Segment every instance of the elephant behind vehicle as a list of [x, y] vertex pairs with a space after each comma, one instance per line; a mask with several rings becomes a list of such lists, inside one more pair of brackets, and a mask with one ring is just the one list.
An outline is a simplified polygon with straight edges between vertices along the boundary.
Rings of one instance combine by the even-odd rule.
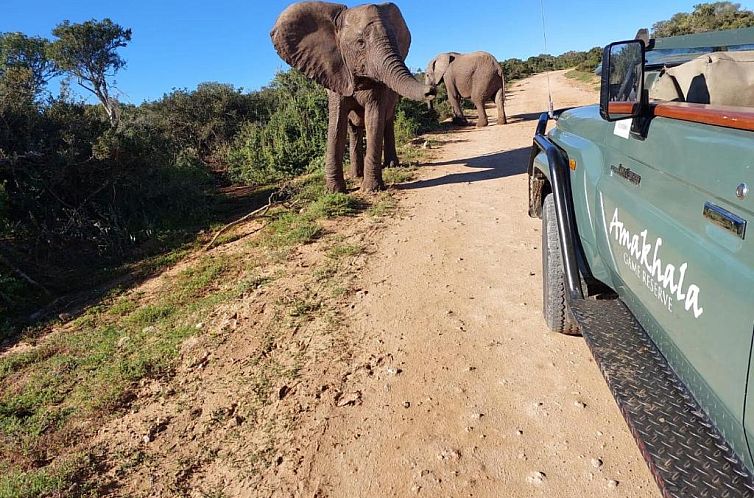
[[343, 160], [350, 112], [355, 111], [363, 116], [367, 142], [364, 160], [364, 172], [361, 189], [365, 191], [373, 191], [384, 188], [381, 170], [381, 162], [386, 124], [389, 120], [390, 106], [394, 106], [393, 93], [418, 101], [430, 98], [436, 93], [433, 88], [416, 80], [404, 63], [412, 37], [396, 4], [366, 5], [350, 8], [344, 5], [324, 2], [302, 2], [290, 6], [281, 13], [271, 32], [272, 43], [283, 59], [328, 89], [329, 117], [325, 177], [328, 190], [345, 192], [346, 188], [343, 172]]
[[494, 100], [498, 111], [498, 124], [507, 124], [507, 119], [504, 106], [505, 96], [505, 80], [502, 68], [495, 58], [490, 53], [478, 51], [466, 54], [451, 52], [438, 54], [428, 65], [425, 74], [425, 83], [434, 86], [438, 85], [441, 81], [445, 83], [448, 97], [453, 113], [453, 122], [457, 124], [467, 124], [461, 105], [461, 98], [471, 99], [478, 112], [477, 128], [487, 126], [488, 121], [484, 105], [486, 101]]
[[670, 68], [663, 68], [649, 88], [649, 98], [658, 100], [688, 102], [705, 104], [754, 107], [754, 51], [741, 51], [739, 52], [716, 52], [703, 55], [683, 64]]

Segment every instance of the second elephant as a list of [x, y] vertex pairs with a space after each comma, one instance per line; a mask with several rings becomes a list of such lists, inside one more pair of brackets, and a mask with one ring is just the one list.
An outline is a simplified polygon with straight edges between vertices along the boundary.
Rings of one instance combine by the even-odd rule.
[[505, 93], [505, 84], [502, 68], [493, 55], [486, 52], [479, 51], [466, 54], [452, 52], [442, 53], [429, 62], [425, 75], [425, 83], [434, 86], [444, 81], [454, 117], [454, 123], [466, 123], [461, 106], [461, 98], [471, 99], [477, 109], [479, 117], [477, 123], [477, 127], [487, 126], [488, 121], [484, 106], [485, 101], [494, 100], [498, 110], [498, 124], [506, 124], [507, 120], [504, 107]]

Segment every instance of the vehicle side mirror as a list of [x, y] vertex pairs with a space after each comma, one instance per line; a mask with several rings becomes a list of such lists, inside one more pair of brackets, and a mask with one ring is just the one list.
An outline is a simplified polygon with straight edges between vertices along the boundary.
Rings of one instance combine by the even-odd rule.
[[645, 43], [641, 40], [631, 40], [612, 43], [605, 48], [603, 53], [601, 77], [600, 113], [606, 121], [615, 121], [640, 115], [643, 110]]

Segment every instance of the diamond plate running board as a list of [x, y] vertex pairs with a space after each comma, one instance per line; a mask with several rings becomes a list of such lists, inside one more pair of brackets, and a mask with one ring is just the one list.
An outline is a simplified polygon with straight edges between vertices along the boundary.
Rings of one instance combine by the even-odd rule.
[[588, 300], [575, 300], [569, 304], [590, 349], [663, 495], [676, 498], [703, 497], [754, 497], [754, 486], [751, 474], [745, 468], [723, 437], [673, 371], [657, 348], [624, 304], [618, 300]]

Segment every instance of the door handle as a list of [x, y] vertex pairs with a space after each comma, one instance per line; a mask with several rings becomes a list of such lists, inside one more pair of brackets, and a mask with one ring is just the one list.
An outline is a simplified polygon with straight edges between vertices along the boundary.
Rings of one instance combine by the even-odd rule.
[[707, 201], [704, 206], [703, 215], [713, 223], [733, 233], [742, 239], [744, 239], [746, 230], [747, 222], [746, 220], [711, 202]]

